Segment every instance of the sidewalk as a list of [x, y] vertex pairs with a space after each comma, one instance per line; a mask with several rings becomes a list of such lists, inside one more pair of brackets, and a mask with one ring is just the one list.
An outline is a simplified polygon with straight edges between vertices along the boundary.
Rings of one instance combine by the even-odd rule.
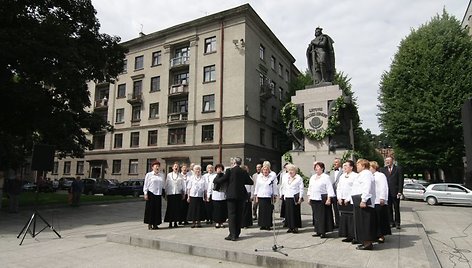
[[[61, 254], [78, 248], [91, 247], [101, 243], [129, 245], [218, 259], [225, 261], [243, 263], [249, 265], [279, 267], [438, 267], [439, 265], [430, 244], [417, 215], [411, 210], [402, 212], [403, 225], [401, 230], [392, 229], [393, 235], [386, 237], [386, 243], [375, 245], [373, 251], [357, 251], [354, 245], [342, 242], [335, 232], [326, 239], [312, 237], [311, 214], [306, 214], [309, 207], [305, 202], [302, 217], [304, 227], [299, 234], [286, 233], [286, 229], [277, 229], [275, 239], [273, 231], [262, 231], [256, 226], [242, 230], [241, 239], [235, 242], [223, 240], [228, 233], [228, 228], [217, 229], [209, 225], [199, 228], [183, 227], [168, 229], [166, 223], [162, 224], [159, 230], [147, 230], [147, 226], [142, 221], [144, 202], [82, 206], [76, 209], [68, 207], [46, 209], [39, 212], [62, 235], [60, 240], [51, 230], [47, 229], [33, 239], [28, 233], [22, 246], [18, 246], [21, 240], [16, 237], [32, 213], [9, 214], [0, 211], [0, 259], [9, 266], [19, 266], [29, 267], [25, 261], [25, 254], [40, 256], [46, 254], [52, 258], [58, 258], [58, 262], [45, 261], [44, 266], [60, 266]], [[96, 251], [95, 256], [80, 257], [84, 264], [93, 265], [93, 260], [99, 258], [104, 252]], [[276, 251], [272, 250], [274, 244], [284, 247]], [[135, 259], [134, 266], [140, 266], [139, 259]], [[39, 219], [37, 225], [43, 225]], [[280, 226], [280, 220], [275, 223]], [[129, 249], [136, 250], [135, 246]], [[115, 263], [119, 266], [124, 263]]]

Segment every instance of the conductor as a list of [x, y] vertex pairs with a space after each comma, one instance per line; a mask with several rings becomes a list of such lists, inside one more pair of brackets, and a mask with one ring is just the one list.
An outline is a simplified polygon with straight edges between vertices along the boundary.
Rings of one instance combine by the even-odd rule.
[[226, 197], [227, 197], [228, 216], [229, 228], [229, 235], [224, 239], [227, 240], [235, 241], [238, 239], [241, 232], [241, 226], [244, 203], [248, 197], [245, 185], [253, 185], [253, 182], [248, 173], [240, 167], [242, 160], [239, 156], [231, 160], [231, 168], [226, 171], [224, 176], [214, 179], [214, 183], [227, 185]]

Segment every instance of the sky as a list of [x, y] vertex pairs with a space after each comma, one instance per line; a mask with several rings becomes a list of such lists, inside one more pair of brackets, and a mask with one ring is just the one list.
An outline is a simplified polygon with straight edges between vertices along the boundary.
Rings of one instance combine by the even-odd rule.
[[469, 1], [465, 0], [292, 0], [251, 1], [235, 0], [200, 0], [196, 1], [182, 0], [159, 1], [145, 0], [92, 0], [101, 26], [100, 32], [120, 36], [123, 42], [136, 38], [141, 30], [147, 34], [238, 6], [249, 3], [256, 12], [295, 58], [295, 66], [303, 73], [307, 68], [305, 52], [309, 42], [314, 38], [314, 28], [319, 27], [334, 40], [336, 69], [351, 78], [352, 89], [357, 100], [362, 127], [380, 135], [381, 130], [377, 118], [379, 85], [382, 73], [389, 70], [391, 62], [398, 49], [399, 44], [411, 31], [426, 23], [437, 14], [442, 14], [443, 8], [461, 22], [466, 11]]

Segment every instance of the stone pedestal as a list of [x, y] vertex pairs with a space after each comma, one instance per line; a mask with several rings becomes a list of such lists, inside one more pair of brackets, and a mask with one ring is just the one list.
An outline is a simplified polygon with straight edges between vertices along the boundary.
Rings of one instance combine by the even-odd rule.
[[[292, 97], [291, 102], [297, 105], [303, 105], [304, 119], [303, 117], [304, 128], [313, 131], [320, 131], [325, 130], [328, 126], [328, 118], [330, 114], [329, 110], [334, 103], [330, 105], [331, 101], [335, 101], [338, 97], [342, 95], [342, 91], [338, 85], [328, 85], [330, 86], [316, 87], [313, 86], [296, 92], [296, 95]], [[337, 157], [341, 158], [347, 150], [345, 149], [338, 149], [334, 151], [329, 151], [329, 138], [325, 138], [320, 141], [312, 140], [305, 136], [304, 143], [304, 151], [290, 151], [294, 164], [307, 176], [311, 176], [313, 173], [313, 162], [316, 161], [324, 162], [326, 170], [330, 169], [334, 159]], [[284, 163], [283, 158], [281, 163]]]

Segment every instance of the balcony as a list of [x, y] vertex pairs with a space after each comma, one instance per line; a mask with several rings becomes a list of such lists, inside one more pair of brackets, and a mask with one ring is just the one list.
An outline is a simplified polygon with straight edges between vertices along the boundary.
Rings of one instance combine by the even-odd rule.
[[187, 112], [184, 112], [180, 113], [170, 113], [168, 116], [168, 124], [173, 124], [186, 123], [186, 122], [188, 119], [188, 114]]
[[95, 103], [94, 109], [97, 110], [106, 110], [108, 107], [108, 100], [105, 96], [104, 98], [100, 100], [96, 100]]
[[129, 93], [127, 97], [127, 102], [131, 104], [132, 105], [137, 104], [141, 104], [142, 102], [142, 94], [140, 93], [134, 94], [136, 93]]
[[273, 95], [272, 93], [274, 89], [272, 85], [272, 88], [270, 84], [265, 84], [265, 83], [261, 85], [260, 86], [260, 97], [262, 100], [266, 100], [271, 98]]
[[171, 59], [170, 62], [170, 67], [171, 69], [181, 67], [185, 67], [189, 65], [189, 56], [179, 56], [181, 57], [176, 57]]
[[188, 94], [188, 85], [185, 83], [183, 83], [179, 85], [172, 85], [169, 89], [169, 96], [179, 96]]

